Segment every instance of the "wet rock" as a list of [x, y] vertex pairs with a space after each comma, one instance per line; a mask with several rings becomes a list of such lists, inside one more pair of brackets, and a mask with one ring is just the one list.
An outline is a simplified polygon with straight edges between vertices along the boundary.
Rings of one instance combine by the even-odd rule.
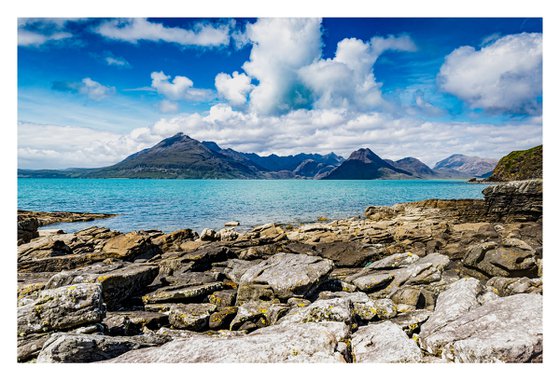
[[414, 341], [409, 338], [403, 331], [400, 326], [391, 322], [387, 321], [382, 323], [372, 324], [359, 328], [352, 336], [352, 345], [355, 362], [361, 363], [366, 362], [395, 363], [401, 363], [420, 362], [422, 358], [422, 354], [420, 349]]
[[328, 328], [314, 322], [291, 326], [280, 326], [276, 325], [263, 328], [247, 335], [223, 337], [212, 337], [205, 335], [196, 335], [186, 338], [174, 340], [157, 348], [149, 348], [130, 351], [108, 362], [150, 363], [154, 362], [171, 363], [198, 362], [224, 363], [239, 362], [261, 363], [308, 362], [345, 362], [343, 355], [337, 351], [338, 341]]
[[202, 331], [208, 328], [209, 319], [211, 314], [216, 310], [216, 306], [209, 303], [202, 303], [200, 304], [190, 304], [180, 305], [176, 304], [169, 310], [169, 321], [172, 327], [178, 329], [184, 329], [196, 331]]
[[21, 302], [17, 310], [18, 336], [22, 337], [34, 333], [68, 329], [101, 321], [105, 314], [105, 308], [102, 302], [102, 290], [100, 284], [89, 284], [85, 283], [62, 287], [54, 289], [41, 291], [35, 300]]
[[152, 336], [116, 337], [97, 335], [66, 333], [55, 333], [46, 341], [37, 358], [37, 363], [85, 363], [105, 360], [116, 357], [130, 350], [156, 346], [164, 344], [166, 340]]
[[517, 278], [497, 277], [489, 279], [486, 285], [491, 288], [500, 296], [508, 296], [523, 293], [538, 293], [542, 294], [543, 291], [542, 286], [542, 279], [538, 278], [530, 279], [526, 277]]
[[163, 326], [168, 325], [169, 321], [168, 316], [162, 313], [138, 310], [136, 311], [108, 312], [103, 322], [104, 325], [108, 334], [114, 336], [128, 336], [137, 335], [143, 332], [144, 328], [152, 330], [156, 330]]
[[243, 275], [240, 280], [240, 285], [257, 284], [265, 284], [270, 286], [278, 297], [282, 299], [287, 299], [294, 296], [300, 296], [304, 295], [323, 280], [333, 268], [332, 261], [323, 259], [319, 257], [300, 254], [293, 254], [279, 253], [260, 263], [248, 269]]
[[173, 286], [163, 287], [153, 292], [142, 297], [143, 302], [147, 304], [181, 302], [190, 302], [203, 299], [206, 296], [223, 288], [222, 282], [214, 282], [205, 284], [190, 286], [179, 285]]
[[542, 296], [538, 294], [518, 294], [511, 296], [496, 299], [481, 306], [477, 306], [449, 321], [445, 325], [432, 326], [427, 332], [423, 331], [434, 315], [423, 326], [420, 335], [420, 343], [423, 349], [448, 360], [458, 362], [542, 362]]

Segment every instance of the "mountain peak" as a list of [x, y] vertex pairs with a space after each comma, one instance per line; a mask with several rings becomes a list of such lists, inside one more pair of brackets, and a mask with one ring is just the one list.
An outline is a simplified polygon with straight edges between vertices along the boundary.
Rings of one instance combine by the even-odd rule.
[[361, 148], [357, 150], [353, 152], [352, 152], [348, 159], [349, 160], [357, 160], [366, 163], [370, 163], [379, 161], [383, 160], [372, 151], [368, 148]]

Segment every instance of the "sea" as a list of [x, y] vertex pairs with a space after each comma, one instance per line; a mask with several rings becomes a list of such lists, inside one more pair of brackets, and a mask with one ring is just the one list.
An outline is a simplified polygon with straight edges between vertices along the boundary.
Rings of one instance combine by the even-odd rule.
[[134, 179], [51, 179], [19, 178], [18, 183], [18, 209], [41, 211], [68, 211], [118, 214], [112, 218], [87, 222], [67, 223], [46, 226], [45, 229], [61, 229], [67, 232], [73, 232], [92, 226], [102, 226], [122, 232], [156, 229], [166, 232], [189, 228], [199, 232], [204, 228], [221, 229], [227, 221], [238, 221], [242, 230], [266, 223], [298, 224], [316, 221], [321, 217], [335, 219], [362, 216], [367, 206], [374, 205], [379, 206], [435, 198], [444, 199], [483, 198], [481, 191], [488, 185], [465, 182], [467, 180], [197, 180], [175, 179], [170, 180]]

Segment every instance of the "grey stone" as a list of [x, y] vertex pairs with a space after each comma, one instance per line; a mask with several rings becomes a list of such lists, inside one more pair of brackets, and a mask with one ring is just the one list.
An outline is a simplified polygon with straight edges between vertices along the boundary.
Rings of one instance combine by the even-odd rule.
[[196, 331], [202, 331], [208, 328], [210, 315], [216, 310], [216, 306], [214, 304], [206, 303], [196, 304], [174, 305], [169, 312], [169, 321], [172, 327], [178, 329], [184, 329]]

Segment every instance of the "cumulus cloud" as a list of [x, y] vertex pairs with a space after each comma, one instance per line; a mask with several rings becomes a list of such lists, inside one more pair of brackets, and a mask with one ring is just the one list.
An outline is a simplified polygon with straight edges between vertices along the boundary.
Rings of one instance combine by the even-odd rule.
[[215, 26], [208, 23], [201, 23], [195, 24], [191, 30], [177, 27], [168, 27], [160, 23], [148, 21], [146, 18], [136, 18], [132, 19], [123, 19], [109, 20], [102, 23], [94, 30], [104, 37], [110, 39], [133, 43], [137, 43], [142, 40], [149, 41], [174, 43], [186, 46], [215, 47], [229, 44], [230, 24], [224, 24]]
[[245, 34], [252, 46], [249, 60], [243, 64], [243, 70], [252, 78], [256, 79], [258, 85], [251, 91], [249, 104], [250, 109], [261, 114], [272, 114], [286, 112], [294, 108], [303, 107], [309, 103], [309, 96], [303, 87], [299, 84], [297, 72], [300, 68], [309, 64], [320, 57], [322, 44], [321, 37], [321, 19], [299, 18], [290, 19], [280, 18], [266, 18], [247, 25]]
[[[252, 45], [249, 59], [242, 67], [245, 73], [229, 75], [221, 72], [216, 78], [216, 86], [218, 93], [232, 105], [238, 107], [244, 105], [249, 95], [249, 111], [264, 115], [277, 115], [297, 109], [342, 107], [360, 110], [369, 110], [383, 104], [380, 88], [373, 75], [373, 66], [380, 54], [388, 50], [407, 51], [414, 51], [416, 46], [409, 36], [375, 37], [366, 42], [355, 38], [348, 38], [340, 41], [334, 58], [322, 59], [321, 19], [259, 19], [256, 23], [246, 25], [245, 32], [236, 40]], [[257, 85], [251, 85], [253, 78]]]
[[478, 50], [470, 46], [464, 46], [457, 49], [447, 56], [440, 70], [438, 77], [442, 89], [464, 100], [470, 107], [499, 112], [539, 112], [539, 107], [537, 99], [542, 93], [542, 33], [521, 33], [500, 38]]
[[196, 101], [203, 101], [213, 99], [213, 92], [208, 89], [193, 88], [194, 83], [191, 79], [185, 76], [176, 76], [172, 79], [162, 71], [159, 72], [152, 72], [151, 75], [152, 82], [151, 83], [152, 88], [156, 90], [160, 94], [173, 101], [185, 100]]
[[362, 110], [370, 110], [383, 104], [380, 86], [375, 79], [373, 67], [380, 54], [387, 50], [414, 51], [416, 48], [409, 36], [394, 37], [390, 36], [386, 38], [376, 36], [367, 42], [354, 38], [348, 38], [341, 40], [338, 44], [334, 58], [318, 60], [307, 66], [300, 68], [298, 73], [303, 83], [311, 89], [314, 95], [314, 107], [319, 108], [341, 107]]
[[[112, 164], [141, 149], [154, 145], [159, 141], [178, 132], [183, 132], [200, 141], [207, 140], [215, 141], [221, 146], [244, 152], [273, 153], [284, 155], [302, 152], [316, 152], [325, 154], [333, 151], [344, 156], [361, 147], [368, 147], [384, 158], [397, 159], [407, 156], [414, 156], [430, 165], [454, 153], [493, 158], [498, 158], [516, 149], [525, 149], [542, 143], [542, 119], [536, 118], [500, 125], [480, 123], [430, 122], [408, 116], [398, 118], [383, 112], [362, 112], [340, 109], [295, 110], [285, 114], [265, 116], [236, 110], [226, 104], [216, 104], [206, 113], [183, 114], [161, 119], [148, 128], [140, 128], [124, 135], [74, 127], [48, 126], [25, 123], [19, 126], [19, 154], [20, 168], [61, 168], [73, 166], [87, 167]], [[64, 136], [64, 144], [60, 144], [60, 136]]]
[[231, 104], [235, 106], [243, 106], [247, 101], [247, 94], [255, 87], [251, 83], [251, 78], [244, 73], [240, 74], [236, 71], [231, 75], [224, 73], [219, 73], [215, 78], [215, 86], [220, 96], [227, 100]]
[[117, 57], [110, 55], [109, 55], [105, 57], [104, 58], [105, 63], [109, 66], [114, 66], [124, 68], [130, 68], [131, 66], [130, 64], [125, 58], [121, 57]]

